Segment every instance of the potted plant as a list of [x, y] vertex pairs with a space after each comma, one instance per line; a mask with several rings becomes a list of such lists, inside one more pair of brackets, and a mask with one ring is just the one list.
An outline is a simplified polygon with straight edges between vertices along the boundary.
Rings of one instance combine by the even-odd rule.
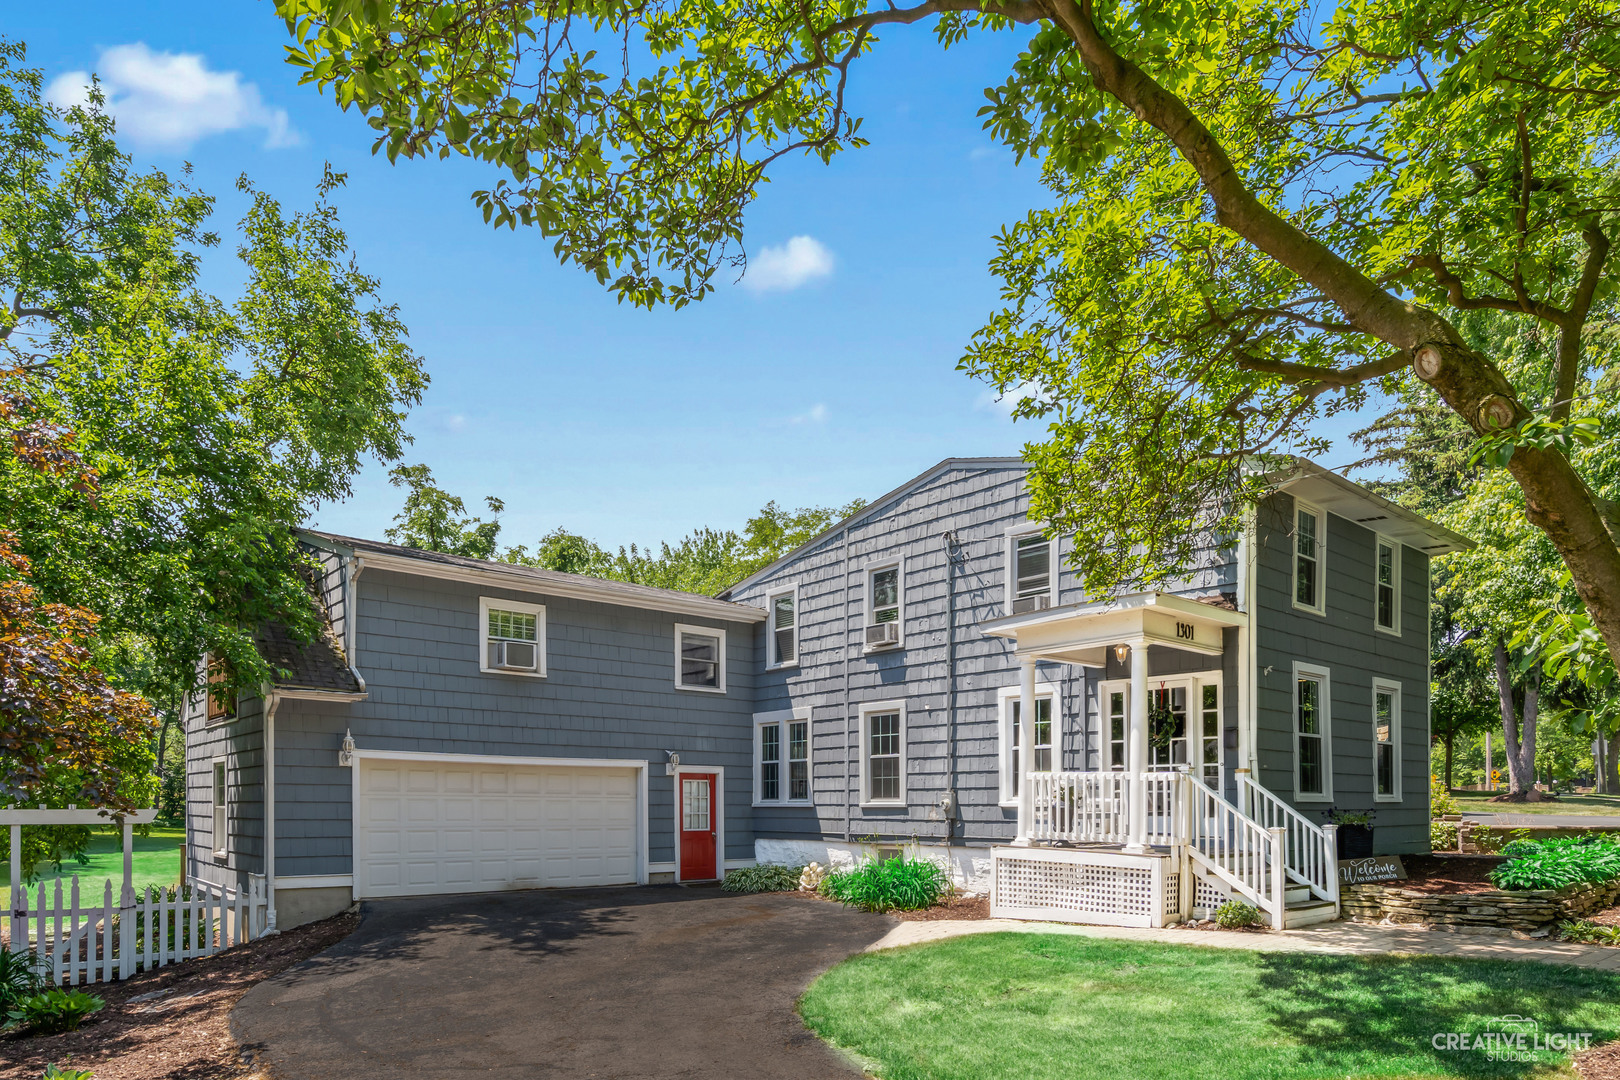
[[1373, 855], [1373, 811], [1352, 811], [1330, 808], [1327, 812], [1328, 821], [1337, 826], [1337, 854], [1340, 859], [1366, 858]]

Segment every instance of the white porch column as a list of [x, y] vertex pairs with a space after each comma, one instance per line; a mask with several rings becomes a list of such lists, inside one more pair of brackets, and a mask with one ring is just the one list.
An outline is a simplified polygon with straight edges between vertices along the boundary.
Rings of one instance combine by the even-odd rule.
[[1144, 779], [1147, 772], [1148, 711], [1147, 647], [1144, 639], [1138, 638], [1130, 643], [1129, 744], [1128, 748], [1130, 796], [1128, 842], [1124, 851], [1138, 853], [1146, 850], [1147, 786]]
[[1033, 815], [1033, 791], [1027, 775], [1032, 769], [1033, 759], [1029, 749], [1031, 744], [1030, 735], [1035, 709], [1036, 659], [1032, 656], [1022, 656], [1020, 660], [1019, 720], [1017, 746], [1018, 766], [1016, 776], [1018, 787], [1017, 831], [1015, 843], [1028, 845]]

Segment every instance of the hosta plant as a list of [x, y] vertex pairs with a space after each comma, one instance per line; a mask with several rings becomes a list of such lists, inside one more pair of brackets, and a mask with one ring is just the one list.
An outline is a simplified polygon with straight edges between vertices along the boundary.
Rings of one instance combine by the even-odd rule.
[[727, 872], [722, 885], [723, 890], [739, 893], [754, 893], [796, 890], [803, 867], [774, 865], [757, 865]]
[[38, 1034], [47, 1034], [75, 1030], [85, 1018], [103, 1007], [104, 1001], [100, 997], [78, 990], [66, 990], [56, 986], [19, 999], [8, 1012], [8, 1026], [27, 1028]]

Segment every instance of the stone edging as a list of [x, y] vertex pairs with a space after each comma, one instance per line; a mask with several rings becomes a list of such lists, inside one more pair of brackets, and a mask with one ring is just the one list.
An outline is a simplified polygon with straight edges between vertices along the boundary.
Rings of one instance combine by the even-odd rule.
[[1431, 893], [1390, 885], [1349, 885], [1341, 887], [1342, 916], [1356, 921], [1424, 925], [1446, 928], [1491, 927], [1513, 931], [1533, 931], [1563, 920], [1577, 919], [1615, 904], [1620, 897], [1620, 880], [1602, 885], [1580, 884], [1557, 890], [1493, 890], [1463, 894]]

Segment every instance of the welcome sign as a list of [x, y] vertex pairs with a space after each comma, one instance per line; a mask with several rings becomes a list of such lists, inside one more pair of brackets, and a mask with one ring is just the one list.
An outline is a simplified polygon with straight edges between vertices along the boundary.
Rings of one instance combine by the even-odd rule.
[[1399, 856], [1387, 855], [1361, 859], [1341, 860], [1338, 864], [1340, 885], [1368, 884], [1407, 879], [1408, 875]]

